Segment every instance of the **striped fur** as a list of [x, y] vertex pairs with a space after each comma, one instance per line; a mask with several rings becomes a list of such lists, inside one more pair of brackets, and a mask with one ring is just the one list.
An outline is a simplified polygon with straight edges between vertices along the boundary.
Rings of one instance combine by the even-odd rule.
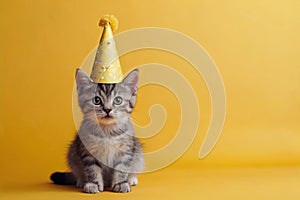
[[76, 78], [79, 104], [84, 116], [81, 126], [74, 140], [70, 146], [68, 154], [68, 163], [76, 180], [77, 186], [83, 188], [83, 191], [89, 193], [98, 193], [104, 190], [104, 187], [109, 187], [115, 192], [131, 192], [130, 186], [137, 184], [137, 179], [136, 174], [142, 171], [144, 166], [144, 161], [141, 144], [135, 136], [131, 121], [130, 114], [135, 106], [136, 98], [138, 75], [138, 71], [134, 70], [126, 77], [122, 83], [114, 84], [97, 84], [91, 81], [89, 77], [81, 70], [77, 70]]

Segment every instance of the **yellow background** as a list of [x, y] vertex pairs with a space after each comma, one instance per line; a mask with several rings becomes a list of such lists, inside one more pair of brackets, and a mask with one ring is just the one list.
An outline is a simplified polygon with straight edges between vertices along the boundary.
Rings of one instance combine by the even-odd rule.
[[[151, 50], [137, 51], [121, 57], [121, 62], [124, 73], [141, 64], [152, 62], [165, 64], [181, 72], [190, 82], [197, 92], [201, 113], [201, 120], [196, 139], [181, 159], [172, 165], [157, 172], [140, 175], [140, 185], [134, 188], [132, 193], [124, 195], [106, 192], [92, 198], [113, 199], [167, 199], [300, 199], [300, 124], [300, 76], [299, 45], [300, 26], [299, 1], [295, 0], [283, 1], [262, 0], [242, 1], [233, 0], [223, 1], [210, 0], [190, 1], [161, 1], [157, 0], [145, 1], [130, 0], [106, 1], [94, 0], [84, 1], [62, 0], [13, 0], [0, 2], [0, 18], [1, 22], [0, 45], [0, 190], [0, 199], [49, 199], [58, 198], [89, 199], [93, 196], [84, 194], [72, 187], [50, 185], [49, 174], [54, 171], [67, 169], [64, 156], [75, 131], [72, 113], [72, 95], [75, 69], [80, 66], [86, 56], [98, 43], [101, 29], [97, 25], [99, 19], [103, 14], [112, 13], [119, 19], [120, 24], [118, 32], [148, 26], [162, 27], [176, 30], [193, 38], [206, 49], [217, 65], [224, 82], [227, 96], [227, 117], [221, 137], [211, 154], [203, 160], [198, 159], [199, 150], [208, 126], [211, 113], [209, 94], [202, 79], [187, 62], [169, 53]], [[146, 151], [152, 151], [169, 142], [174, 136], [180, 116], [177, 100], [172, 94], [160, 87], [151, 86], [140, 89], [137, 108], [133, 116], [137, 123], [144, 125], [150, 122], [147, 113], [150, 106], [155, 103], [161, 103], [169, 114], [166, 125], [157, 136], [144, 140]]]

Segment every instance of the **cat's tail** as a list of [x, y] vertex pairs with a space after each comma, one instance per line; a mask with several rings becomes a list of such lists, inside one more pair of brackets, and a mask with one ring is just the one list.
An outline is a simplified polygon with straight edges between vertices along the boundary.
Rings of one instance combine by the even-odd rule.
[[66, 185], [75, 185], [76, 183], [76, 179], [74, 175], [70, 172], [53, 172], [55, 173], [51, 174], [50, 179], [55, 183], [53, 184]]

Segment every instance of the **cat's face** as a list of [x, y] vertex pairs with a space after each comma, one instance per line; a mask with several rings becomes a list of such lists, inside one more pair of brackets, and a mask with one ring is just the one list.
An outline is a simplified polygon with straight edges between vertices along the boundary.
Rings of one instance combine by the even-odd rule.
[[121, 83], [113, 84], [107, 84], [95, 83], [81, 70], [77, 70], [76, 75], [77, 90], [78, 94], [79, 104], [83, 113], [85, 117], [104, 126], [114, 125], [123, 121], [128, 118], [134, 107], [135, 106], [137, 89], [138, 77], [138, 70], [134, 70], [130, 72], [126, 78]]

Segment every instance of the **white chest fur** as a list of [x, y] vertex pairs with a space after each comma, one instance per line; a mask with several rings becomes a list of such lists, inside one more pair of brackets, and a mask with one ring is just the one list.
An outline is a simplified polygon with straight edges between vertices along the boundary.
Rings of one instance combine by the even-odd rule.
[[91, 137], [87, 139], [83, 142], [86, 147], [86, 148], [91, 154], [95, 158], [100, 162], [105, 165], [111, 168], [113, 168], [117, 160], [119, 160], [122, 155], [126, 150], [126, 146], [127, 146], [120, 138], [116, 138], [117, 136], [114, 138], [101, 138]]

